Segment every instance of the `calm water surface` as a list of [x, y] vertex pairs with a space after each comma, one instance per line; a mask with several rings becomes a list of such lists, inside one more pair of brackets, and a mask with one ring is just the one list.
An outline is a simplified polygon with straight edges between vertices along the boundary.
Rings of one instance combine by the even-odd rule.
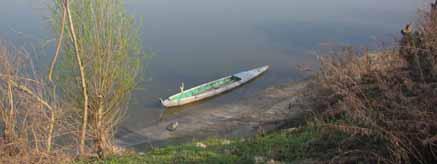
[[[134, 94], [127, 118], [122, 125], [134, 129], [152, 126], [158, 121], [164, 110], [160, 105], [158, 98], [164, 98], [178, 91], [179, 86], [183, 81], [187, 87], [219, 78], [223, 76], [263, 65], [271, 65], [271, 70], [261, 78], [236, 90], [201, 103], [177, 109], [184, 112], [196, 112], [196, 110], [206, 110], [210, 107], [231, 103], [252, 95], [267, 87], [293, 80], [299, 80], [303, 77], [295, 67], [300, 64], [314, 65], [316, 52], [327, 43], [334, 43], [342, 45], [354, 45], [375, 47], [374, 41], [388, 41], [397, 36], [404, 24], [414, 19], [417, 9], [425, 4], [422, 0], [328, 0], [205, 0], [126, 0], [126, 9], [143, 23], [141, 36], [146, 50], [155, 54], [149, 62], [143, 80]], [[50, 35], [48, 17], [49, 12], [47, 8], [50, 0], [3, 0], [0, 6], [0, 38], [36, 52], [39, 66], [44, 69], [53, 53], [54, 37]]]

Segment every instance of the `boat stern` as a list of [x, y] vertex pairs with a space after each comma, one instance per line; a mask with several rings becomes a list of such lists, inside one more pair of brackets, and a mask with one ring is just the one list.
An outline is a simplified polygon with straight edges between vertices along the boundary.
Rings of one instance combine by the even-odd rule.
[[178, 101], [167, 99], [163, 100], [161, 100], [161, 103], [164, 107], [169, 108], [178, 106], [182, 105], [186, 103], [187, 102], [183, 100], [179, 101]]
[[167, 108], [172, 106], [172, 103], [170, 102], [173, 102], [168, 99], [163, 100], [161, 99], [160, 99], [161, 104], [165, 107], [167, 107]]

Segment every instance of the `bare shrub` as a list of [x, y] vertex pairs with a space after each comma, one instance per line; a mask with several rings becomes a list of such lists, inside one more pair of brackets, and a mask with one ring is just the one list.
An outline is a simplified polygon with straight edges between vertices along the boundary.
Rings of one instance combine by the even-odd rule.
[[[83, 146], [90, 145], [89, 153], [96, 152], [101, 158], [109, 154], [117, 153], [118, 149], [112, 143], [114, 133], [118, 123], [123, 117], [127, 109], [127, 106], [131, 91], [134, 89], [139, 73], [142, 59], [144, 55], [141, 51], [138, 36], [138, 30], [135, 25], [133, 17], [127, 15], [121, 0], [98, 0], [94, 1], [82, 0], [71, 1], [65, 0], [54, 0], [55, 4], [53, 7], [53, 21], [54, 31], [58, 32], [62, 35], [64, 30], [70, 31], [69, 37], [60, 37], [63, 44], [59, 63], [56, 67], [55, 80], [61, 91], [63, 102], [70, 102], [82, 120], [82, 124], [80, 142], [80, 153], [84, 154]], [[69, 20], [69, 26], [64, 26], [65, 18], [65, 9], [67, 9], [67, 16]], [[74, 29], [72, 25], [74, 21]]]
[[336, 55], [322, 59], [321, 70], [312, 86], [315, 95], [311, 98], [319, 112], [317, 123], [320, 127], [329, 133], [344, 133], [350, 136], [339, 144], [337, 156], [332, 159], [331, 163], [346, 163], [365, 158], [372, 163], [378, 162], [383, 163], [431, 163], [437, 159], [436, 153], [437, 135], [437, 71], [436, 67], [437, 61], [437, 25], [437, 14], [436, 3], [433, 3], [429, 11], [424, 13], [423, 19], [419, 21], [416, 31], [409, 25], [402, 31], [403, 37], [399, 44], [399, 48], [384, 51], [376, 56], [364, 51], [360, 51], [349, 48], [339, 51]]
[[0, 139], [0, 163], [52, 163], [54, 158], [57, 161], [67, 160], [70, 158], [59, 158], [65, 155], [57, 147], [56, 151], [52, 151], [55, 136], [63, 131], [55, 129], [58, 124], [59, 119], [55, 117], [57, 113], [61, 113], [57, 109], [57, 105], [54, 105], [53, 101], [49, 101], [51, 96], [48, 93], [44, 84], [41, 80], [36, 80], [36, 75], [32, 74], [33, 70], [31, 60], [23, 50], [12, 48], [3, 42], [0, 42], [0, 131], [1, 136]]
[[[121, 0], [74, 1], [62, 0], [54, 0], [53, 13], [54, 30], [60, 33], [54, 58], [50, 67], [48, 82], [39, 79], [35, 73], [31, 61], [24, 50], [14, 49], [0, 41], [0, 163], [51, 163], [68, 162], [74, 155], [79, 144], [79, 154], [96, 153], [101, 157], [122, 151], [112, 144], [114, 130], [126, 111], [130, 93], [136, 85], [136, 80], [139, 73], [143, 55], [139, 47], [138, 32], [133, 23], [133, 18], [127, 15]], [[64, 31], [68, 31], [69, 35], [64, 38]], [[60, 62], [56, 62], [59, 58]]]

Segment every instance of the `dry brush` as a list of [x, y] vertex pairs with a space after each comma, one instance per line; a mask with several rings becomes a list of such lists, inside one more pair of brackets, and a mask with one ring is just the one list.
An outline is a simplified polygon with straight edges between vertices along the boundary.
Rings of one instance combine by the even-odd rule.
[[311, 101], [318, 110], [316, 125], [329, 134], [341, 133], [348, 134], [348, 138], [341, 141], [335, 156], [329, 162], [336, 163], [344, 163], [360, 161], [366, 161], [372, 163], [431, 163], [437, 159], [437, 66], [437, 13], [436, 2], [427, 10], [422, 12], [422, 17], [413, 30], [413, 25], [407, 25], [402, 31], [403, 36], [397, 47], [389, 49], [377, 55], [373, 55], [364, 50], [359, 50], [348, 48], [339, 51], [333, 56], [323, 58], [320, 72], [317, 76], [312, 89], [314, 94]]

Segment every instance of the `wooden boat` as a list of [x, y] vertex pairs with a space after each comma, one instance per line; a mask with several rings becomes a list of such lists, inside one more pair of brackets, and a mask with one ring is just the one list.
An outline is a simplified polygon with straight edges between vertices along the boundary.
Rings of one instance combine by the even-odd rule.
[[257, 68], [248, 71], [242, 72], [229, 76], [213, 81], [197, 86], [185, 91], [184, 91], [182, 86], [181, 88], [181, 92], [170, 97], [165, 100], [161, 99], [161, 103], [166, 107], [173, 107], [180, 106], [194, 102], [214, 96], [230, 90], [235, 88], [259, 76], [268, 70], [270, 66], [265, 66]]

